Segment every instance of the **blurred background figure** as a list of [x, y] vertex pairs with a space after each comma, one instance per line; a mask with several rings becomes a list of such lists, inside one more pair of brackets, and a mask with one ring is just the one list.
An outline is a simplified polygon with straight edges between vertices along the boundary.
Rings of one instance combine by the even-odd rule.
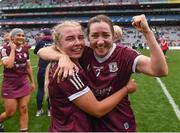
[[169, 48], [168, 49], [168, 44], [166, 40], [162, 38], [160, 38], [160, 40], [161, 48], [167, 60], [167, 58], [168, 58], [166, 54]]
[[9, 32], [6, 32], [3, 37], [3, 45], [5, 45], [9, 44], [10, 40], [10, 37]]
[[[10, 38], [9, 33], [7, 32], [5, 32], [3, 38], [3, 44], [1, 45], [2, 47], [0, 47], [0, 53], [1, 51], [4, 45], [5, 45], [9, 44]], [[1, 67], [2, 63], [0, 59], [0, 65]], [[1, 55], [0, 58], [1, 59]]]
[[[44, 112], [42, 107], [43, 105], [43, 100], [45, 92], [44, 89], [45, 89], [44, 85], [45, 81], [45, 74], [46, 68], [49, 62], [44, 60], [40, 58], [39, 59], [37, 73], [37, 78], [38, 88], [36, 100], [37, 106], [36, 118], [37, 117], [41, 116]], [[34, 54], [38, 54], [37, 53], [39, 50], [40, 49], [44, 47], [50, 46], [52, 43], [53, 42], [52, 39], [51, 31], [48, 29], [42, 29], [44, 30], [40, 31], [40, 35], [38, 41], [37, 40], [36, 45], [34, 50]], [[49, 99], [47, 96], [48, 108], [48, 116], [50, 116], [50, 106]]]
[[113, 26], [114, 30], [114, 44], [115, 42], [118, 46], [119, 43], [121, 43], [122, 35], [123, 34], [122, 29], [120, 26], [116, 25]]

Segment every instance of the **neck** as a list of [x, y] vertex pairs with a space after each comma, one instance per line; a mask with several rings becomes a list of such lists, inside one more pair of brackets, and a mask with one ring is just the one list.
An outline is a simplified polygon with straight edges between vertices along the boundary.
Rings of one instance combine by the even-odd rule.
[[79, 64], [78, 59], [74, 59], [70, 58], [73, 63], [78, 64]]

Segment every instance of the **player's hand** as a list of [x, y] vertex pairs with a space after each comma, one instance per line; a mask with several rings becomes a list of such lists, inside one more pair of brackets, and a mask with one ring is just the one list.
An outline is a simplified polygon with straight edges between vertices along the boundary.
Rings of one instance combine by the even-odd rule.
[[15, 50], [17, 46], [15, 44], [11, 39], [9, 43], [9, 44], [11, 48], [11, 50]]
[[31, 93], [33, 93], [35, 89], [35, 84], [33, 83], [31, 83]]
[[149, 26], [146, 18], [144, 14], [140, 15], [138, 15], [133, 17], [132, 20], [132, 24], [139, 32], [148, 33], [150, 30], [151, 32], [151, 30]]
[[68, 56], [64, 55], [63, 56], [63, 57], [59, 59], [58, 66], [53, 76], [54, 78], [57, 74], [57, 82], [63, 81], [68, 78], [71, 78], [74, 74], [74, 73], [79, 71], [79, 68], [70, 60]]
[[136, 91], [137, 89], [137, 85], [134, 79], [130, 79], [126, 86], [127, 88], [128, 93], [132, 93]]

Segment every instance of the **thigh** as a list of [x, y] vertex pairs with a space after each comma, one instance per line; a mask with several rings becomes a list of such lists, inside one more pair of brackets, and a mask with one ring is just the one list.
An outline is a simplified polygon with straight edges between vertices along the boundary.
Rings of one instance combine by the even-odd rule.
[[15, 99], [11, 99], [3, 98], [4, 106], [6, 112], [9, 112], [14, 111], [12, 112], [16, 111], [17, 105], [17, 100]]

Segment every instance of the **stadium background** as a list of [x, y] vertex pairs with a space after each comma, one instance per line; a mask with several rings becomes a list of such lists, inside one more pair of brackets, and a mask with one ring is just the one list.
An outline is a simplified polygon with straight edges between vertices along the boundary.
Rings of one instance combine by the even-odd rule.
[[[133, 15], [145, 14], [151, 27], [154, 30], [155, 34], [160, 36], [167, 40], [171, 49], [179, 49], [180, 45], [180, 0], [0, 0], [0, 45], [3, 44], [3, 36], [5, 32], [15, 27], [19, 27], [25, 30], [27, 38], [27, 42], [31, 45], [34, 45], [36, 38], [41, 28], [51, 28], [56, 24], [66, 20], [76, 20], [81, 22], [85, 27], [89, 18], [97, 14], [105, 14], [109, 16], [114, 23], [123, 27], [123, 36], [122, 43], [129, 46], [136, 45], [137, 47], [141, 45], [145, 46], [142, 34], [137, 32], [131, 25], [131, 19]], [[154, 88], [160, 88], [154, 78], [148, 77], [141, 75], [136, 76], [133, 75], [137, 81], [140, 89], [135, 95], [131, 96], [132, 105], [134, 109], [137, 120], [138, 131], [176, 131], [176, 132], [180, 131], [180, 119], [177, 118], [167, 100], [160, 89], [154, 90]], [[176, 104], [180, 106], [180, 93], [177, 93], [180, 86], [178, 75], [180, 76], [180, 69], [178, 69], [180, 52], [176, 50], [167, 51], [169, 57], [168, 62], [170, 74], [167, 78], [162, 78], [162, 81], [166, 84], [167, 88], [171, 88], [171, 94], [176, 102]], [[49, 119], [46, 115], [40, 118], [35, 117], [36, 108], [35, 101], [35, 92], [32, 97], [29, 109], [30, 114], [30, 131], [47, 131]], [[5, 123], [6, 131], [18, 131], [18, 114], [13, 118]], [[36, 74], [37, 56], [31, 52], [32, 65], [34, 66], [34, 78], [36, 78]], [[3, 110], [2, 99], [0, 99], [0, 113]], [[147, 50], [142, 50], [145, 54], [147, 54]], [[2, 81], [2, 76], [1, 74], [0, 80]], [[0, 69], [1, 73], [2, 73], [2, 69]]]

